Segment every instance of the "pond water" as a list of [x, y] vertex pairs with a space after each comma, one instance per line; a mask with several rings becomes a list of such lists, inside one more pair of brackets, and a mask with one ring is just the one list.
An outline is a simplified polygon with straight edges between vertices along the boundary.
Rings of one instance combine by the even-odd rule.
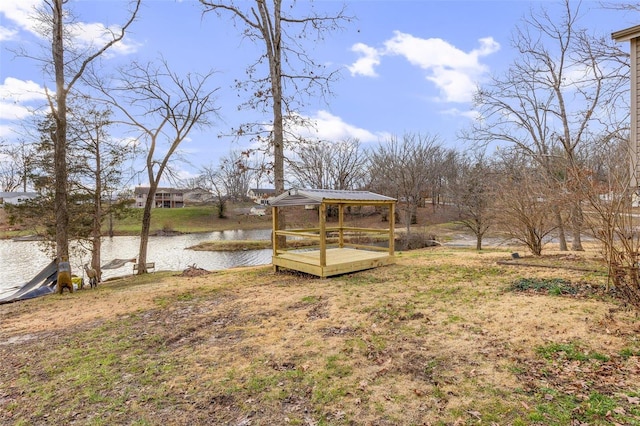
[[[215, 240], [270, 240], [271, 230], [233, 230], [171, 236], [152, 236], [149, 240], [147, 262], [155, 262], [155, 271], [168, 270], [181, 271], [192, 265], [208, 270], [221, 270], [241, 266], [251, 266], [271, 263], [271, 249], [230, 252], [197, 251], [185, 249], [201, 242]], [[10, 293], [31, 279], [51, 262], [52, 257], [41, 250], [41, 243], [34, 241], [22, 241], [0, 240], [0, 297]], [[102, 238], [102, 265], [116, 258], [124, 259], [137, 257], [139, 248], [139, 237], [131, 236]], [[82, 264], [90, 262], [90, 253], [85, 251], [70, 258], [72, 271], [75, 275], [83, 276]], [[103, 271], [103, 279], [132, 274], [132, 263], [127, 263], [121, 268]]]

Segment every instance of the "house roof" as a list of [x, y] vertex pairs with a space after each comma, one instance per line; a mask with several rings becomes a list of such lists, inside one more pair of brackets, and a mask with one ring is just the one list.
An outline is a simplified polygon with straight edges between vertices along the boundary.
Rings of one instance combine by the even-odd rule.
[[39, 194], [36, 192], [0, 192], [0, 198], [8, 198], [25, 197], [29, 197], [33, 198], [37, 196]]
[[271, 201], [269, 205], [278, 207], [283, 206], [314, 205], [319, 205], [323, 203], [334, 204], [373, 204], [392, 203], [397, 201], [393, 198], [367, 191], [336, 190], [324, 189], [290, 189]]
[[[171, 188], [165, 187], [159, 187], [156, 189], [156, 193], [184, 193], [184, 190], [180, 189]], [[150, 187], [146, 187], [138, 186], [134, 188], [134, 194], [148, 194], [150, 190]]]
[[625, 29], [615, 32], [611, 33], [612, 39], [618, 42], [621, 42], [640, 37], [640, 25], [636, 25], [636, 26]]
[[275, 194], [276, 190], [273, 188], [251, 188], [250, 191], [251, 191], [255, 194]]
[[205, 193], [209, 194], [212, 192], [204, 188], [199, 187], [195, 187], [197, 188], [186, 189], [183, 191], [185, 194], [196, 193]]

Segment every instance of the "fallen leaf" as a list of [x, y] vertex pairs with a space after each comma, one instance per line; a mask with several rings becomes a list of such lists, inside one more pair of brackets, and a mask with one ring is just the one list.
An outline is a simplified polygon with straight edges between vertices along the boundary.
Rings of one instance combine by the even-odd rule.
[[468, 411], [468, 415], [469, 414], [479, 419], [481, 418], [481, 413], [477, 411]]

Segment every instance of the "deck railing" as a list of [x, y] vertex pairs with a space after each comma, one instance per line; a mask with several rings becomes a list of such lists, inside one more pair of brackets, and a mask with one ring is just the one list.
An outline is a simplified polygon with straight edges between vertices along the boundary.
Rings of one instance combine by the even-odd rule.
[[[325, 242], [327, 247], [332, 246], [343, 248], [345, 247], [365, 250], [386, 252], [390, 248], [379, 246], [373, 244], [389, 240], [390, 229], [351, 227], [327, 227], [325, 230]], [[286, 253], [286, 252], [303, 248], [308, 249], [315, 249], [320, 248], [321, 244], [320, 228], [303, 228], [301, 229], [295, 229], [279, 230], [275, 231], [275, 237], [281, 236], [292, 237], [298, 240], [317, 240], [318, 244], [311, 244], [307, 243], [299, 244], [294, 243], [285, 247], [277, 247], [276, 254]], [[375, 235], [385, 235], [387, 238], [376, 238]]]

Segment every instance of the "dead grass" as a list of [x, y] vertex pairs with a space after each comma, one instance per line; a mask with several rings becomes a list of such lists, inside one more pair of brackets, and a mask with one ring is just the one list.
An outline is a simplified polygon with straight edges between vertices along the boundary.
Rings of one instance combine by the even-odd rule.
[[[579, 424], [640, 424], [639, 393], [640, 366], [637, 316], [603, 291], [605, 274], [561, 268], [572, 261], [539, 268], [497, 264], [511, 258], [508, 250], [477, 252], [470, 250], [439, 248], [400, 253], [398, 265], [323, 280], [296, 273], [274, 274], [270, 268], [249, 268], [189, 278], [165, 274], [106, 283], [97, 289], [0, 306], [0, 358], [0, 424], [135, 424], [326, 425], [495, 424], [504, 425]], [[597, 290], [570, 296], [508, 291], [511, 283], [523, 277], [544, 279], [559, 278]], [[549, 263], [560, 262], [556, 252]], [[584, 260], [594, 253], [579, 254]]]

